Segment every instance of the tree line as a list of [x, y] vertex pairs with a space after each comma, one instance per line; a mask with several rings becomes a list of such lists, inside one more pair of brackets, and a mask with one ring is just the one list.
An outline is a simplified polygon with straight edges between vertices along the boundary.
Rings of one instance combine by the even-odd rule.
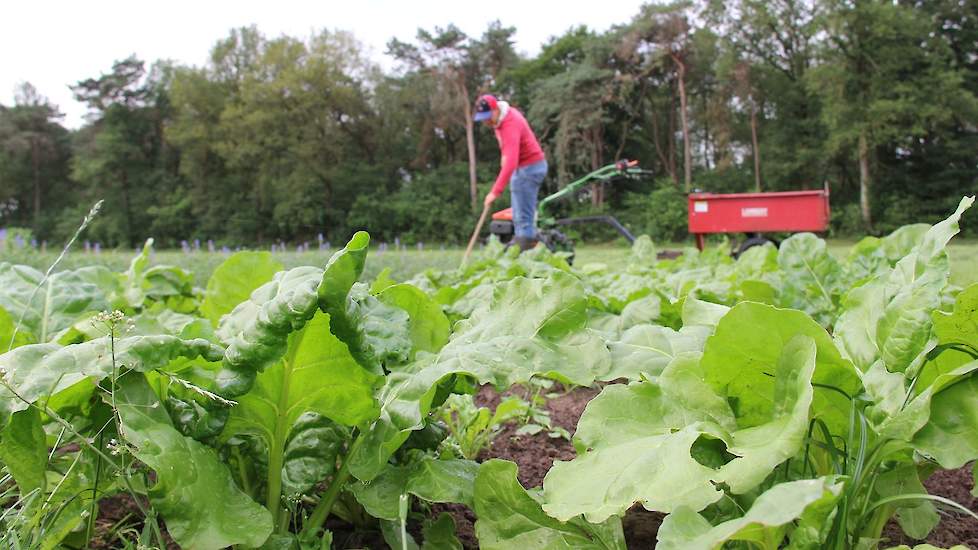
[[[61, 239], [70, 234], [94, 200], [107, 199], [89, 237], [110, 246], [134, 246], [150, 235], [164, 246], [178, 246], [181, 240], [206, 239], [233, 246], [331, 239], [337, 242], [365, 227], [382, 240], [462, 242], [499, 163], [493, 134], [471, 123], [473, 103], [480, 93], [493, 92], [526, 113], [552, 163], [543, 192], [554, 190], [602, 165], [623, 158], [639, 160], [652, 177], [594, 186], [576, 200], [560, 205], [565, 213], [613, 212], [636, 230], [662, 240], [683, 238], [686, 193], [695, 189], [722, 192], [830, 187], [834, 234], [884, 233], [904, 223], [941, 220], [963, 195], [978, 189], [978, 0], [891, 1], [847, 0], [703, 0], [643, 6], [633, 17], [601, 33], [580, 25], [550, 39], [534, 57], [521, 56], [514, 48], [515, 29], [494, 21], [480, 36], [469, 36], [453, 25], [419, 30], [414, 40], [388, 42], [395, 68], [384, 72], [349, 31], [324, 30], [306, 38], [264, 36], [257, 27], [238, 28], [215, 43], [203, 67], [125, 57], [103, 73], [71, 85], [75, 98], [89, 107], [87, 122], [76, 131], [65, 128], [58, 108], [27, 82], [19, 88], [13, 105], [0, 106], [0, 227], [24, 227], [38, 239]], [[583, 236], [608, 237], [597, 229]]]

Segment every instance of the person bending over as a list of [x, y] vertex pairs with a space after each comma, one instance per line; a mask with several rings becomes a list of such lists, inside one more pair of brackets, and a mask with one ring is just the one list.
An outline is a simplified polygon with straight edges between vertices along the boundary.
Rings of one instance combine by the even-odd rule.
[[501, 153], [500, 171], [491, 191], [485, 196], [484, 204], [488, 209], [509, 183], [516, 245], [520, 247], [521, 251], [533, 248], [538, 242], [536, 223], [536, 209], [539, 189], [548, 169], [547, 161], [538, 141], [523, 114], [506, 102], [487, 94], [477, 100], [474, 120], [494, 129]]

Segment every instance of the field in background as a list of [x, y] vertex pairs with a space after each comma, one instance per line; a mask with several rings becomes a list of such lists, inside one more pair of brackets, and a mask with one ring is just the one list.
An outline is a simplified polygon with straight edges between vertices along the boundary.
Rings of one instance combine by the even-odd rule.
[[[421, 251], [413, 248], [398, 250], [372, 250], [364, 274], [364, 280], [372, 280], [381, 270], [390, 267], [393, 279], [404, 280], [428, 268], [451, 269], [459, 265], [464, 251], [460, 249], [429, 249]], [[154, 252], [153, 264], [171, 264], [190, 270], [194, 275], [198, 286], [205, 286], [210, 274], [228, 255], [220, 252], [196, 252], [186, 253], [176, 250]], [[978, 282], [978, 240], [962, 240], [953, 241], [948, 248], [952, 265], [951, 283], [961, 286]], [[58, 269], [73, 269], [87, 265], [102, 264], [115, 271], [124, 271], [136, 252], [113, 250], [96, 254], [77, 251], [67, 254]], [[593, 262], [613, 264], [625, 260], [630, 249], [622, 245], [609, 244], [605, 245], [586, 245], [577, 247], [575, 264], [580, 265]], [[276, 252], [273, 256], [287, 268], [303, 265], [323, 266], [335, 249], [326, 251], [292, 252]], [[32, 251], [5, 252], [0, 249], [0, 261], [29, 265], [44, 271], [55, 259], [57, 254]], [[855, 241], [829, 239], [828, 244], [831, 253], [840, 258], [846, 256]], [[668, 243], [657, 245], [660, 250], [681, 250], [687, 244]]]

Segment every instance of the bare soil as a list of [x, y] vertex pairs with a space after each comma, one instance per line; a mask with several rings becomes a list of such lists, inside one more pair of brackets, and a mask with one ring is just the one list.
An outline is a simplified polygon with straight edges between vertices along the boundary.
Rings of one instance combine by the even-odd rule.
[[[123, 545], [121, 539], [130, 541], [135, 546], [139, 533], [143, 530], [144, 520], [132, 496], [127, 493], [120, 493], [99, 501], [99, 511], [93, 536], [88, 548], [96, 550], [121, 548]], [[161, 533], [166, 542], [166, 550], [180, 550], [180, 546], [171, 539], [161, 519], [160, 523]], [[144, 508], [148, 508], [148, 503], [144, 502]]]
[[[938, 504], [942, 509], [941, 521], [925, 540], [911, 539], [904, 534], [895, 520], [889, 522], [884, 530], [883, 536], [888, 539], [890, 545], [906, 544], [912, 547], [917, 544], [927, 543], [942, 548], [949, 548], [955, 545], [964, 545], [972, 549], [978, 549], [978, 521], [958, 511]], [[972, 471], [970, 465], [960, 469], [938, 471], [923, 483], [930, 494], [945, 497], [978, 513], [978, 499], [971, 494], [973, 483]]]
[[[515, 462], [519, 467], [518, 479], [525, 488], [540, 487], [544, 478], [555, 460], [571, 460], [576, 456], [573, 446], [568, 440], [551, 438], [543, 432], [532, 436], [516, 435], [517, 426], [507, 426], [493, 441], [491, 447], [480, 455], [480, 460], [499, 458]], [[926, 540], [916, 541], [905, 536], [894, 520], [887, 525], [884, 535], [887, 540], [882, 546], [905, 544], [912, 546], [926, 542], [942, 548], [948, 548], [957, 544], [978, 550], [978, 521], [959, 513], [944, 511], [939, 525]], [[938, 471], [924, 483], [930, 493], [948, 498], [978, 512], [978, 499], [971, 495], [973, 483], [970, 465], [960, 469]], [[628, 550], [654, 548], [658, 529], [665, 515], [647, 510], [636, 504], [622, 520]], [[547, 406], [553, 422], [573, 433], [587, 403], [600, 392], [600, 388], [577, 388], [548, 401]], [[478, 549], [473, 526], [475, 515], [464, 506], [455, 505], [439, 509], [452, 513], [462, 542], [466, 549]], [[480, 389], [475, 399], [478, 405], [494, 408], [504, 395], [515, 394], [526, 398], [526, 390], [517, 386], [501, 394], [487, 386]]]

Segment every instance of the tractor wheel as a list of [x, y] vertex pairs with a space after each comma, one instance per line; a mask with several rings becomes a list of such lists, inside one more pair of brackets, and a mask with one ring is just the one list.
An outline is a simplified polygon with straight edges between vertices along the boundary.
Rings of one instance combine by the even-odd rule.
[[552, 252], [566, 252], [571, 254], [567, 259], [569, 264], [573, 262], [574, 256], [574, 242], [563, 233], [555, 229], [543, 230], [539, 232], [540, 241]]
[[755, 234], [750, 236], [745, 240], [741, 244], [737, 250], [733, 255], [735, 259], [740, 257], [746, 250], [756, 246], [762, 246], [769, 243], [773, 245], [777, 248], [779, 244], [777, 241], [761, 235]]
[[[543, 245], [552, 252], [567, 252], [571, 254], [567, 259], [568, 264], [572, 264], [574, 257], [574, 242], [560, 231], [551, 229], [539, 230], [538, 235], [539, 239], [538, 243]], [[504, 245], [507, 250], [512, 246], [517, 246], [517, 240], [515, 237]]]

